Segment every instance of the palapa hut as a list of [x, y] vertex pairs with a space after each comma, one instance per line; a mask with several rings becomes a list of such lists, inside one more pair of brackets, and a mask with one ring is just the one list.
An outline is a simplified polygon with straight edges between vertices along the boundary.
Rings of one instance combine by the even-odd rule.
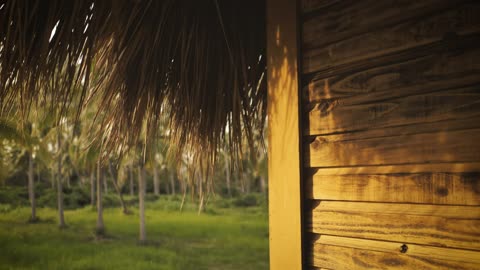
[[[134, 142], [144, 120], [152, 127], [166, 114], [172, 129], [172, 140], [182, 148], [193, 152], [202, 164], [214, 162], [216, 147], [228, 140], [233, 153], [241, 151], [242, 137], [250, 137], [252, 128], [262, 125], [268, 100], [270, 243], [270, 269], [480, 269], [480, 46], [480, 1], [411, 0], [393, 1], [268, 0], [266, 4], [261, 1], [188, 0], [140, 1], [129, 0], [27, 1], [0, 0], [0, 104], [5, 111], [20, 94], [21, 108], [52, 94], [59, 107], [67, 106], [74, 91], [81, 91], [80, 106], [92, 92], [102, 96], [105, 109], [111, 113], [110, 145]], [[267, 78], [262, 76], [266, 62]]]

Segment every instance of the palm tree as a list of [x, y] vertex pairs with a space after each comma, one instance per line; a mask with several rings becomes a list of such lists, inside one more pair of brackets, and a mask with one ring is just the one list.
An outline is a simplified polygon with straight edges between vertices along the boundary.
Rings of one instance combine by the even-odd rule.
[[90, 169], [90, 203], [93, 208], [95, 205], [95, 170], [92, 165], [92, 167]]
[[105, 227], [103, 217], [103, 203], [102, 184], [102, 180], [103, 174], [102, 169], [101, 160], [99, 157], [97, 165], [97, 216], [96, 229], [96, 233], [97, 237], [100, 236], [104, 236], [105, 234]]
[[158, 196], [160, 193], [160, 185], [158, 168], [159, 164], [160, 155], [158, 154], [155, 155], [155, 160], [151, 163], [153, 163], [153, 178], [154, 190], [154, 194]]
[[127, 165], [128, 175], [129, 182], [129, 186], [130, 196], [134, 196], [134, 183], [133, 170], [131, 165]]
[[[20, 129], [11, 121], [4, 119], [0, 119], [0, 138], [5, 139], [9, 139], [15, 142], [23, 147], [28, 160], [28, 169], [27, 173], [28, 179], [28, 191], [29, 199], [31, 206], [31, 215], [29, 219], [32, 223], [37, 220], [36, 211], [36, 207], [34, 185], [34, 181], [33, 160], [32, 153], [33, 149], [31, 136], [31, 130], [26, 132], [26, 129]], [[9, 171], [5, 168], [0, 168], [3, 173]]]
[[[0, 56], [0, 111], [5, 112], [17, 103], [22, 110], [29, 110], [29, 100], [40, 101], [44, 96], [53, 97], [48, 102], [58, 109], [59, 116], [66, 116], [71, 105], [80, 113], [87, 101], [100, 99], [96, 112], [101, 111], [98, 137], [105, 135], [104, 149], [121, 148], [125, 152], [142, 138], [146, 143], [155, 139], [156, 128], [163, 121], [168, 128], [171, 147], [179, 158], [184, 152], [193, 157], [188, 166], [196, 167], [202, 176], [211, 176], [220, 149], [227, 148], [233, 159], [240, 160], [245, 138], [252, 141], [252, 130], [263, 125], [266, 113], [266, 86], [264, 78], [265, 53], [264, 4], [256, 0], [232, 1], [147, 1], [109, 1], [93, 7], [90, 1], [81, 1], [72, 6], [69, 1], [53, 0], [37, 9], [27, 1], [6, 1], [0, 21], [0, 36], [10, 37], [2, 41], [3, 52]], [[202, 177], [202, 194], [211, 190], [212, 178]], [[57, 180], [61, 188], [61, 160], [59, 156]], [[150, 128], [142, 132], [143, 125]], [[187, 185], [195, 185], [191, 179]], [[57, 31], [52, 34], [54, 25]]]
[[145, 243], [146, 241], [145, 214], [145, 190], [146, 186], [145, 179], [145, 170], [144, 163], [142, 159], [140, 159], [138, 165], [138, 179], [139, 213], [139, 242], [141, 243]]
[[228, 153], [225, 151], [222, 152], [224, 159], [224, 163], [225, 176], [227, 192], [227, 194], [230, 198], [232, 196], [231, 187], [231, 168], [229, 163], [230, 161]]
[[34, 177], [33, 160], [32, 153], [28, 151], [28, 190], [29, 198], [31, 205], [31, 215], [30, 220], [33, 222], [37, 220], [36, 211], [35, 191], [34, 186]]
[[175, 175], [175, 171], [176, 170], [172, 169], [167, 172], [169, 172], [169, 176], [171, 188], [171, 193], [172, 195], [176, 195], [176, 188], [175, 181], [176, 183], [175, 178], [176, 178]]
[[[40, 156], [44, 159], [45, 163], [48, 159], [46, 153], [46, 148], [42, 141], [41, 133], [38, 129], [39, 126], [45, 128], [46, 122], [41, 120], [37, 117], [30, 117], [33, 118], [22, 127], [6, 119], [0, 119], [0, 138], [11, 140], [22, 149], [22, 154], [19, 156], [25, 156], [28, 164], [27, 167], [27, 186], [31, 210], [31, 214], [29, 220], [30, 222], [34, 222], [38, 220], [36, 213], [36, 209], [34, 169], [34, 163], [35, 155]], [[6, 169], [2, 169], [2, 171], [9, 171]], [[40, 166], [39, 162], [36, 166]]]
[[61, 132], [59, 126], [57, 129], [57, 173], [56, 177], [57, 187], [57, 198], [58, 220], [58, 224], [60, 228], [62, 228], [66, 227], [66, 224], [64, 218], [64, 204], [63, 191], [63, 187], [62, 180], [63, 182], [62, 169], [62, 159], [63, 155], [62, 150], [62, 143], [61, 136], [62, 138]]
[[128, 210], [122, 194], [121, 189], [119, 186], [118, 179], [119, 181], [118, 173], [118, 169], [115, 169], [113, 165], [112, 166], [112, 161], [111, 158], [108, 162], [109, 170], [110, 176], [111, 174], [112, 183], [117, 194], [119, 198], [121, 205], [122, 211], [124, 214], [128, 214], [130, 213]]

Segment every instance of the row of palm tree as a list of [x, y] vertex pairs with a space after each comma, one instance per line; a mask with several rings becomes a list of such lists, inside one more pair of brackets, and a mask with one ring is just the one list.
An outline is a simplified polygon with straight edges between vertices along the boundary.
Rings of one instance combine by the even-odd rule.
[[[36, 109], [20, 124], [4, 118], [0, 120], [0, 139], [3, 144], [8, 146], [11, 151], [0, 151], [2, 172], [12, 171], [22, 162], [27, 162], [28, 193], [31, 206], [31, 214], [29, 219], [33, 222], [37, 220], [35, 194], [35, 176], [40, 177], [41, 172], [49, 172], [52, 187], [56, 187], [57, 197], [58, 225], [61, 229], [67, 226], [64, 215], [63, 183], [69, 185], [72, 174], [80, 185], [89, 185], [91, 205], [97, 208], [96, 236], [104, 236], [106, 231], [103, 216], [103, 197], [108, 188], [107, 180], [111, 180], [111, 185], [118, 196], [123, 214], [131, 214], [123, 197], [126, 193], [134, 196], [134, 170], [137, 169], [139, 218], [139, 242], [146, 242], [145, 217], [145, 198], [147, 182], [147, 171], [151, 173], [153, 180], [153, 193], [159, 196], [161, 192], [161, 182], [164, 183], [164, 192], [175, 194], [179, 189], [183, 197], [180, 210], [185, 202], [188, 188], [192, 198], [196, 197], [199, 203], [199, 213], [205, 209], [206, 196], [214, 192], [214, 188], [205, 180], [199, 171], [192, 171], [192, 166], [188, 158], [175, 159], [175, 163], [168, 159], [166, 140], [159, 138], [154, 144], [146, 146], [144, 141], [138, 142], [138, 146], [125, 153], [106, 152], [103, 148], [102, 141], [96, 140], [93, 132], [100, 121], [91, 121], [100, 115], [95, 115], [95, 109], [86, 109], [79, 119], [75, 120], [64, 117], [55, 122], [55, 114], [47, 110]], [[241, 174], [233, 168], [227, 149], [220, 151], [222, 157], [217, 164], [216, 177], [223, 181], [227, 196], [233, 196], [234, 185], [242, 192], [249, 193], [251, 184], [250, 179], [259, 179], [261, 191], [265, 192], [266, 157], [263, 151], [248, 151], [242, 163]], [[8, 154], [16, 151], [15, 161], [5, 162]], [[8, 173], [0, 176], [7, 179]], [[128, 185], [129, 189], [125, 192], [123, 188]], [[262, 148], [255, 146], [257, 150]]]

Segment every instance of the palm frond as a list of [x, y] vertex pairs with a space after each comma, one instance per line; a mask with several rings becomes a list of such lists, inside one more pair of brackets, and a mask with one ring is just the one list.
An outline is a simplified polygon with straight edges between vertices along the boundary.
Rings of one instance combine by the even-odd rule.
[[[171, 142], [177, 157], [186, 152], [193, 157], [194, 163], [205, 171], [215, 162], [217, 150], [227, 144], [234, 157], [239, 157], [242, 152], [244, 138], [253, 141], [253, 129], [263, 127], [266, 109], [266, 86], [263, 77], [265, 66], [265, 9], [263, 1], [253, 0], [236, 1], [216, 0], [48, 0], [0, 0], [0, 107], [2, 112], [8, 112], [11, 104], [17, 104], [26, 115], [32, 103], [44, 103], [57, 112], [57, 119], [66, 114], [69, 107], [77, 108], [76, 116], [92, 96], [100, 96], [101, 128], [98, 134], [107, 149], [126, 149], [142, 140], [146, 146], [154, 138], [160, 122], [168, 123]], [[140, 137], [145, 126], [144, 137]]]

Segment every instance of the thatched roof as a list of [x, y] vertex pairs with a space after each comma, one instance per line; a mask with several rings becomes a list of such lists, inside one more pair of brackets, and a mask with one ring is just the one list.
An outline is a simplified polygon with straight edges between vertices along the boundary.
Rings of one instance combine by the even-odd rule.
[[[192, 150], [198, 158], [209, 161], [214, 159], [217, 147], [226, 141], [233, 142], [230, 146], [234, 152], [238, 152], [243, 138], [250, 138], [255, 125], [262, 125], [265, 114], [265, 84], [263, 79], [265, 44], [264, 2], [256, 0], [231, 1], [227, 0], [6, 0], [0, 0], [0, 106], [3, 112], [20, 99], [20, 108], [28, 109], [30, 103], [41, 100], [47, 96], [52, 97], [54, 106], [62, 112], [70, 105], [80, 109], [91, 94], [101, 95], [102, 101], [101, 109], [107, 112], [105, 128], [109, 128], [107, 142], [111, 145], [130, 145], [137, 141], [144, 121], [150, 127], [147, 138], [151, 137], [161, 119], [166, 119], [171, 127], [173, 141], [179, 149]], [[71, 104], [77, 94], [79, 102]]]

